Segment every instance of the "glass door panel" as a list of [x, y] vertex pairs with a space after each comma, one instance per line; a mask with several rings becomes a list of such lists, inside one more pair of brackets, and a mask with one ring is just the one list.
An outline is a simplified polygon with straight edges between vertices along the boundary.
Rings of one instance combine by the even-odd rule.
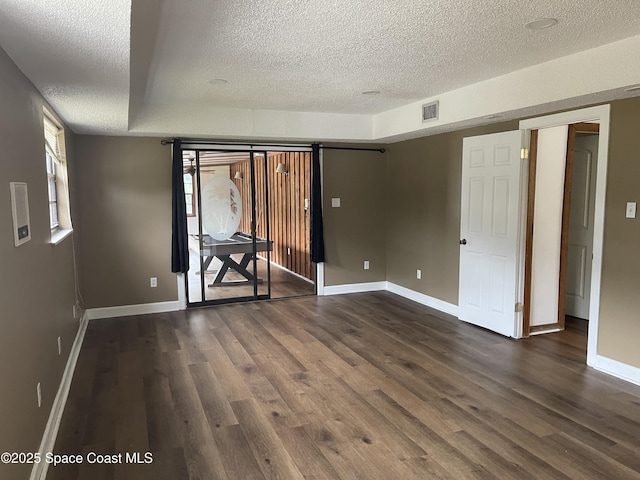
[[188, 219], [189, 241], [191, 267], [188, 276], [187, 286], [189, 306], [252, 300], [259, 298], [268, 298], [268, 268], [265, 276], [260, 268], [261, 261], [258, 256], [268, 249], [266, 241], [260, 243], [256, 237], [256, 176], [253, 152], [195, 150], [195, 172], [191, 181], [185, 176], [185, 197], [189, 196], [187, 190], [191, 187], [194, 215]]

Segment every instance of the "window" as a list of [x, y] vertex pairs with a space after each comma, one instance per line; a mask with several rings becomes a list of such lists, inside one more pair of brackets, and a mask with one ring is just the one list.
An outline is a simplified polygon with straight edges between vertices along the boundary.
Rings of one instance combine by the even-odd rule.
[[193, 181], [193, 177], [190, 173], [186, 173], [183, 175], [184, 183], [185, 196], [186, 210], [187, 216], [195, 216], [195, 205], [194, 198]]
[[48, 183], [50, 224], [51, 230], [55, 230], [59, 228], [58, 211], [57, 192], [56, 161], [47, 148], [46, 155], [46, 163]]
[[71, 224], [65, 150], [64, 137], [64, 130], [45, 109], [44, 118], [45, 161], [46, 165], [51, 237], [52, 243], [57, 243], [67, 236], [71, 231]]

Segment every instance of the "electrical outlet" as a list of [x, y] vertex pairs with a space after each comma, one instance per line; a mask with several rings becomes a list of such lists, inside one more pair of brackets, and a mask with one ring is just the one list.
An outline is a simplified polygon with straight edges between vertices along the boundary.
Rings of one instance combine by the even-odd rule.
[[152, 288], [156, 288], [157, 286], [157, 277], [151, 277], [150, 280], [150, 287]]
[[37, 387], [37, 397], [38, 407], [41, 407], [42, 401], [41, 389], [41, 385], [40, 382], [38, 382]]
[[57, 339], [58, 350], [58, 354], [61, 355], [61, 339], [60, 335]]
[[416, 274], [416, 278], [419, 279], [421, 279], [422, 275], [422, 273], [420, 269], [418, 269]]
[[364, 270], [368, 270], [370, 267], [370, 262], [366, 260], [364, 262]]
[[287, 255], [291, 255], [291, 249], [289, 248], [287, 248]]

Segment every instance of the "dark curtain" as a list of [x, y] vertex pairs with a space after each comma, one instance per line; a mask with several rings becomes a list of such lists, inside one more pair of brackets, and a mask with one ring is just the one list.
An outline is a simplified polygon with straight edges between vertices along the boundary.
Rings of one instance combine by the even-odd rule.
[[172, 256], [171, 261], [173, 273], [187, 273], [189, 266], [188, 240], [187, 233], [187, 220], [183, 174], [184, 174], [181, 141], [180, 139], [174, 139], [172, 151]]
[[319, 144], [312, 144], [312, 180], [311, 203], [311, 242], [310, 257], [312, 262], [319, 263], [325, 261], [325, 252], [323, 230], [322, 205], [321, 180], [320, 157], [320, 148]]

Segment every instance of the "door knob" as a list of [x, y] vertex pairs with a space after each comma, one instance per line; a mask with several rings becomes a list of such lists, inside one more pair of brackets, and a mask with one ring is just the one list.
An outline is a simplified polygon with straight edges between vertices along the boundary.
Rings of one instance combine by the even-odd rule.
[[467, 244], [467, 240], [465, 239], [463, 239], [459, 241], [460, 245], [465, 245]]

